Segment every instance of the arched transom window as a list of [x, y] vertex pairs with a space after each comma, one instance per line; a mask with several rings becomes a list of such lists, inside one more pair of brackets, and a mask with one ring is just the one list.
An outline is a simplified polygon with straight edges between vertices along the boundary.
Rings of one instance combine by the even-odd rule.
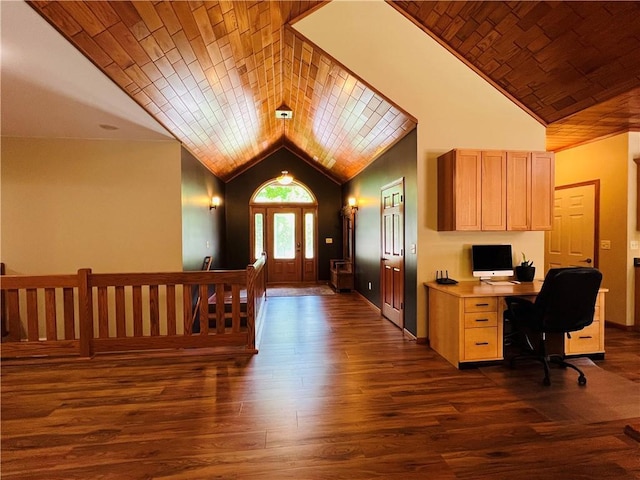
[[313, 194], [307, 187], [300, 183], [293, 181], [287, 185], [280, 184], [277, 179], [273, 179], [260, 187], [253, 196], [252, 203], [304, 203], [315, 204], [316, 200]]

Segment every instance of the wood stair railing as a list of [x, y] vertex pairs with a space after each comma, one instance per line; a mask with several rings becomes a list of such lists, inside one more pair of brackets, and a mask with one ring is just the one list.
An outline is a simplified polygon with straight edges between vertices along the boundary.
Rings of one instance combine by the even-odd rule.
[[[6, 323], [0, 353], [2, 358], [45, 356], [69, 356], [90, 357], [99, 353], [188, 348], [239, 349], [245, 353], [257, 353], [256, 332], [260, 330], [263, 305], [266, 299], [265, 278], [265, 256], [243, 270], [164, 273], [133, 273], [93, 274], [90, 269], [80, 269], [76, 275], [2, 276], [0, 287], [3, 297], [2, 314]], [[194, 333], [194, 308], [196, 293], [202, 298], [208, 298], [215, 292], [216, 303], [224, 308], [211, 307], [208, 302], [199, 302], [198, 333]], [[241, 292], [246, 290], [246, 312], [241, 313]]]

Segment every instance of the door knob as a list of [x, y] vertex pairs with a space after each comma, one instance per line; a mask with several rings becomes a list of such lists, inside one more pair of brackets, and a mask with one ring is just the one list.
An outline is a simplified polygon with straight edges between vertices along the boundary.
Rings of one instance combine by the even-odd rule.
[[592, 259], [590, 258], [588, 258], [579, 262], [584, 262], [588, 264], [591, 264], [592, 263]]

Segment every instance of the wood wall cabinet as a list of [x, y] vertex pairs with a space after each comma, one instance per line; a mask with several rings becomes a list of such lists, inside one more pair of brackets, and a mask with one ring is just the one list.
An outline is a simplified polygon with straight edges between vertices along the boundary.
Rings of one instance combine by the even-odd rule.
[[555, 178], [555, 156], [553, 152], [531, 152], [531, 188], [530, 193], [531, 201], [529, 230], [552, 230]]
[[443, 231], [461, 230], [474, 231], [521, 230], [549, 230], [552, 226], [552, 214], [554, 182], [554, 154], [550, 152], [459, 150], [455, 149], [438, 158], [438, 230]]
[[481, 192], [481, 174], [480, 151], [469, 151], [455, 150], [438, 157], [438, 230], [481, 230], [480, 198]]
[[480, 207], [481, 230], [506, 230], [507, 224], [506, 209], [507, 211], [507, 163], [506, 152], [498, 151], [480, 151], [481, 179], [481, 209]]

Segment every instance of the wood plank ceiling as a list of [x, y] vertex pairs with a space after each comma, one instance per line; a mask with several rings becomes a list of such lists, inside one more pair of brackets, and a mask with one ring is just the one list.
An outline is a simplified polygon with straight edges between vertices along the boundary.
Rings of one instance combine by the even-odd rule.
[[[347, 180], [366, 167], [373, 159], [415, 127], [416, 121], [285, 24], [317, 6], [322, 2], [275, 2], [253, 1], [196, 2], [152, 2], [144, 1], [76, 2], [34, 1], [29, 3], [94, 63], [171, 132], [213, 173], [226, 180], [282, 146], [288, 146], [338, 182]], [[293, 120], [276, 119], [276, 109], [285, 105], [293, 111]]]
[[[155, 1], [58, 2], [41, 0], [28, 2], [98, 67], [179, 139], [212, 172], [226, 181], [284, 145], [341, 183], [351, 178], [416, 126], [416, 120], [287, 25], [323, 4], [319, 1], [266, 2], [262, 1], [179, 2]], [[640, 2], [397, 2], [390, 3], [547, 127], [547, 149], [555, 150], [586, 142], [594, 138], [640, 128]], [[284, 105], [294, 112], [291, 120], [276, 119], [275, 110]]]
[[563, 1], [535, 2], [396, 1], [392, 5], [532, 115], [547, 127], [547, 150], [556, 150], [583, 143], [596, 138], [640, 128], [640, 2]]

